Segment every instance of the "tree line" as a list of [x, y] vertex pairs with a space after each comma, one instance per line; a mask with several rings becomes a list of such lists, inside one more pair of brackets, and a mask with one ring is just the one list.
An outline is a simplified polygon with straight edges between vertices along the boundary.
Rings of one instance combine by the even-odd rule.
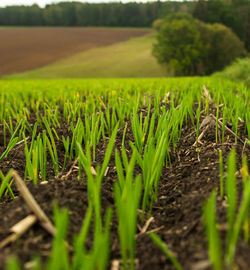
[[247, 50], [250, 51], [250, 1], [248, 0], [199, 0], [195, 5], [192, 13], [193, 17], [198, 19], [206, 23], [219, 23], [225, 25], [233, 30], [233, 31], [244, 43]]
[[128, 3], [98, 3], [94, 4], [77, 2], [63, 2], [56, 4], [45, 5], [45, 8], [41, 8], [37, 5], [27, 6], [8, 6], [4, 8], [0, 8], [0, 25], [29, 26], [98, 26], [121, 27], [150, 27], [155, 20], [159, 18], [163, 18], [169, 15], [177, 12], [184, 13], [188, 13], [192, 15], [196, 18], [207, 23], [220, 23], [225, 25], [232, 29], [236, 34], [244, 43], [249, 52], [250, 50], [250, 0], [199, 0], [197, 1], [186, 1], [182, 2], [172, 1], [160, 1], [141, 3], [132, 2]]
[[193, 6], [192, 2], [181, 3], [179, 2], [166, 2], [156, 1], [158, 2], [136, 3], [138, 2], [123, 3], [119, 2], [113, 3], [97, 3], [65, 2], [54, 4], [46, 5], [44, 9], [35, 4], [31, 6], [8, 6], [4, 8], [0, 8], [0, 25], [12, 25], [35, 26], [100, 26], [123, 27], [149, 27], [155, 19], [165, 16], [170, 13], [182, 10], [185, 12], [191, 12]]

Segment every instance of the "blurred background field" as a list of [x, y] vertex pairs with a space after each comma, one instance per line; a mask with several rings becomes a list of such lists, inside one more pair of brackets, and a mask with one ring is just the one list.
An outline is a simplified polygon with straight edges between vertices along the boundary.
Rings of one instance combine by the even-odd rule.
[[[0, 75], [5, 75], [22, 72], [44, 66], [63, 58], [76, 54], [80, 52], [84, 52], [94, 48], [103, 47], [130, 39], [134, 37], [139, 37], [153, 31], [149, 29], [125, 28], [89, 27], [77, 27], [73, 28], [67, 27], [10, 27], [8, 28], [0, 28], [0, 35], [1, 39], [0, 46]], [[66, 73], [61, 75], [68, 77]], [[77, 68], [73, 69], [77, 71]]]
[[[0, 8], [0, 78], [58, 78], [145, 77], [159, 77], [205, 75], [210, 75], [217, 71], [216, 76], [245, 81], [249, 85], [248, 73], [249, 59], [240, 60], [225, 72], [221, 72], [225, 67], [234, 63], [238, 57], [247, 57], [250, 47], [250, 6], [249, 1], [224, 0], [200, 1], [170, 1], [122, 2], [90, 3], [66, 1], [46, 4], [39, 6], [42, 2], [34, 1], [33, 5], [16, 5], [8, 6], [8, 2]], [[171, 33], [163, 29], [166, 24], [173, 28], [178, 27]], [[178, 32], [180, 39], [170, 35]], [[172, 37], [164, 40], [160, 36]], [[163, 54], [159, 52], [161, 43]], [[22, 4], [22, 1], [16, 2]]]
[[116, 43], [111, 45], [94, 48], [70, 56], [38, 69], [36, 69], [15, 75], [11, 76], [11, 78], [70, 78], [115, 77], [162, 77], [165, 75], [162, 67], [158, 64], [151, 51], [155, 36], [154, 31], [150, 33], [139, 37]]

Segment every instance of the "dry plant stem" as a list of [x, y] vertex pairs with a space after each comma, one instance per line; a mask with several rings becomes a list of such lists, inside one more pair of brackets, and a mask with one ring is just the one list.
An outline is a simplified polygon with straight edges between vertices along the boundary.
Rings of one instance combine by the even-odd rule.
[[194, 135], [195, 133], [196, 135], [196, 130], [192, 132], [183, 138], [183, 140], [185, 140], [190, 137]]
[[246, 142], [247, 144], [248, 139], [246, 138], [244, 143], [241, 155], [243, 157], [244, 152], [246, 147]]
[[211, 116], [207, 116], [202, 122], [199, 128], [200, 129], [207, 126], [214, 125], [215, 124], [214, 120]]
[[66, 174], [61, 177], [61, 179], [67, 179], [72, 172], [79, 159], [79, 157], [77, 157], [75, 161], [73, 163], [70, 169]]
[[29, 215], [16, 224], [11, 228], [10, 227], [10, 232], [12, 232], [12, 234], [7, 237], [2, 241], [0, 243], [0, 250], [6, 246], [7, 245], [15, 241], [19, 238], [32, 226], [37, 222], [37, 217], [34, 215]]
[[109, 167], [107, 167], [104, 174], [105, 178], [107, 176], [109, 169]]
[[[122, 260], [118, 259], [114, 259], [111, 264], [111, 270], [116, 270], [123, 269], [122, 264]], [[135, 264], [135, 268], [137, 268], [139, 265], [139, 260], [137, 259], [134, 260]], [[128, 263], [130, 263], [130, 260], [127, 260]], [[121, 268], [120, 266], [121, 264]]]
[[91, 174], [95, 176], [97, 175], [96, 171], [92, 165], [90, 169], [91, 170]]
[[[209, 126], [214, 124], [214, 120], [211, 116], [207, 116], [202, 122], [200, 125], [199, 130], [199, 132], [202, 128], [206, 127], [206, 130], [204, 131], [206, 131]], [[189, 137], [194, 136], [192, 135], [196, 134], [196, 130], [192, 132], [185, 137], [184, 136], [184, 140]], [[198, 140], [197, 141], [200, 142], [201, 138], [204, 136], [205, 132], [204, 132], [202, 132], [198, 138]], [[192, 145], [195, 146], [196, 146], [196, 144], [197, 142], [196, 142]]]
[[161, 226], [146, 232], [144, 233], [149, 234], [155, 232], [157, 232], [163, 229], [164, 229], [164, 225]]
[[207, 130], [207, 129], [211, 126], [207, 125], [203, 132], [200, 134], [197, 140], [193, 145], [193, 146], [197, 146], [198, 143], [203, 144], [201, 141], [201, 140], [205, 134]]
[[[75, 168], [78, 169], [79, 169], [76, 165], [79, 159], [79, 157], [77, 157], [75, 161], [73, 163], [70, 169], [65, 175], [61, 176], [61, 179], [64, 180], [68, 178]], [[91, 171], [92, 175], [96, 176], [97, 174], [95, 169], [92, 165], [91, 167]], [[109, 169], [107, 167], [107, 170], [106, 171]], [[104, 173], [108, 174], [106, 172]]]
[[111, 270], [119, 270], [120, 262], [118, 259], [114, 259], [116, 260], [113, 260], [111, 266]]
[[193, 146], [197, 146], [198, 143], [203, 144], [201, 141], [201, 140], [205, 134], [208, 128], [215, 124], [214, 121], [214, 120], [211, 116], [207, 116], [202, 122], [199, 129], [200, 131], [204, 126], [205, 128], [201, 134], [199, 136], [193, 145]]
[[[244, 145], [245, 142], [238, 136], [229, 128], [226, 126], [225, 125], [225, 129], [233, 135]], [[219, 120], [218, 119], [218, 124], [222, 127], [223, 127], [223, 123]], [[216, 120], [216, 117], [212, 114], [210, 114], [211, 117], [215, 120]]]
[[202, 260], [197, 262], [193, 264], [192, 265], [192, 270], [197, 270], [210, 269], [211, 265], [210, 261], [208, 260]]
[[40, 222], [41, 224], [50, 234], [54, 236], [56, 231], [53, 225], [50, 221], [49, 219], [37, 203], [32, 195], [26, 186], [24, 182], [15, 170], [12, 174], [13, 179], [14, 178], [16, 186], [23, 197], [23, 198], [27, 204], [31, 211], [33, 211], [36, 216]]
[[17, 234], [19, 233], [23, 233], [29, 225], [33, 225], [37, 220], [37, 217], [36, 216], [31, 214], [32, 215], [29, 215], [16, 224], [10, 228], [10, 231]]
[[152, 218], [151, 216], [146, 222], [145, 224], [141, 230], [139, 234], [137, 234], [137, 236], [142, 234], [146, 233], [148, 228], [150, 225], [154, 220], [153, 216]]
[[203, 87], [203, 95], [207, 98], [209, 99], [209, 103], [212, 104], [213, 104], [213, 101], [206, 87], [204, 85]]
[[[24, 143], [24, 140], [19, 141], [16, 145], [16, 146], [21, 144]], [[29, 138], [29, 136], [25, 138], [26, 140], [26, 142]]]

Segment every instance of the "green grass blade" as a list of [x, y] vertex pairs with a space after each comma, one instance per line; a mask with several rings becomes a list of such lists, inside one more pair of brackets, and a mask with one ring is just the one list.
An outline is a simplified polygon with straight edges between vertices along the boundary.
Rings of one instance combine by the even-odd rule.
[[223, 269], [222, 250], [220, 240], [220, 236], [218, 230], [216, 226], [216, 193], [214, 190], [204, 207], [204, 220], [206, 231], [208, 242], [209, 250], [209, 254], [210, 260], [213, 266], [214, 270], [221, 270]]
[[237, 197], [237, 190], [235, 172], [236, 174], [236, 155], [235, 150], [232, 150], [229, 156], [228, 162], [227, 164], [228, 168], [227, 169], [226, 188], [227, 204], [228, 204], [227, 213], [228, 226], [227, 235], [227, 246], [228, 248], [231, 241], [232, 236], [233, 232], [233, 228], [235, 220], [236, 211]]
[[168, 248], [166, 244], [154, 233], [150, 233], [150, 236], [151, 238], [155, 243], [165, 254], [169, 259], [177, 270], [182, 270], [182, 268], [180, 264], [169, 249]]

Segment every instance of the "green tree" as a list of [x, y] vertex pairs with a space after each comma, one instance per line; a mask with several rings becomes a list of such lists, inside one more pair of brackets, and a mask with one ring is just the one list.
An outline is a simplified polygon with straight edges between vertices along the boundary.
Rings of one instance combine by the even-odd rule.
[[194, 17], [204, 22], [209, 23], [219, 23], [223, 24], [232, 29], [235, 34], [244, 42], [247, 50], [250, 51], [250, 15], [249, 17], [250, 11], [250, 1], [248, 0], [200, 0], [196, 2], [192, 13]]
[[194, 19], [189, 15], [176, 14], [168, 16], [161, 22], [157, 37], [157, 41], [154, 45], [153, 50], [153, 54], [157, 59], [159, 63], [166, 67], [168, 74], [177, 75], [205, 75], [221, 69], [228, 65], [236, 58], [245, 55], [245, 51], [243, 43], [239, 39], [228, 27], [218, 24], [209, 25]]
[[230, 64], [238, 57], [247, 55], [245, 50], [243, 42], [241, 42], [237, 36], [233, 33], [231, 29], [221, 24], [217, 24], [207, 25], [209, 33], [209, 40], [207, 40], [211, 45], [209, 51], [207, 61], [208, 62], [203, 64], [211, 68], [206, 70], [208, 74], [209, 74], [215, 71], [221, 70], [225, 67]]
[[176, 14], [174, 15], [170, 15], [165, 18], [161, 26], [157, 36], [157, 41], [153, 48], [153, 54], [157, 59], [159, 63], [166, 67], [168, 73], [172, 73], [174, 75], [194, 75], [198, 74], [203, 75], [203, 70], [201, 69], [202, 59], [208, 52], [208, 45], [204, 44], [201, 38], [199, 28], [195, 20], [189, 15]]

